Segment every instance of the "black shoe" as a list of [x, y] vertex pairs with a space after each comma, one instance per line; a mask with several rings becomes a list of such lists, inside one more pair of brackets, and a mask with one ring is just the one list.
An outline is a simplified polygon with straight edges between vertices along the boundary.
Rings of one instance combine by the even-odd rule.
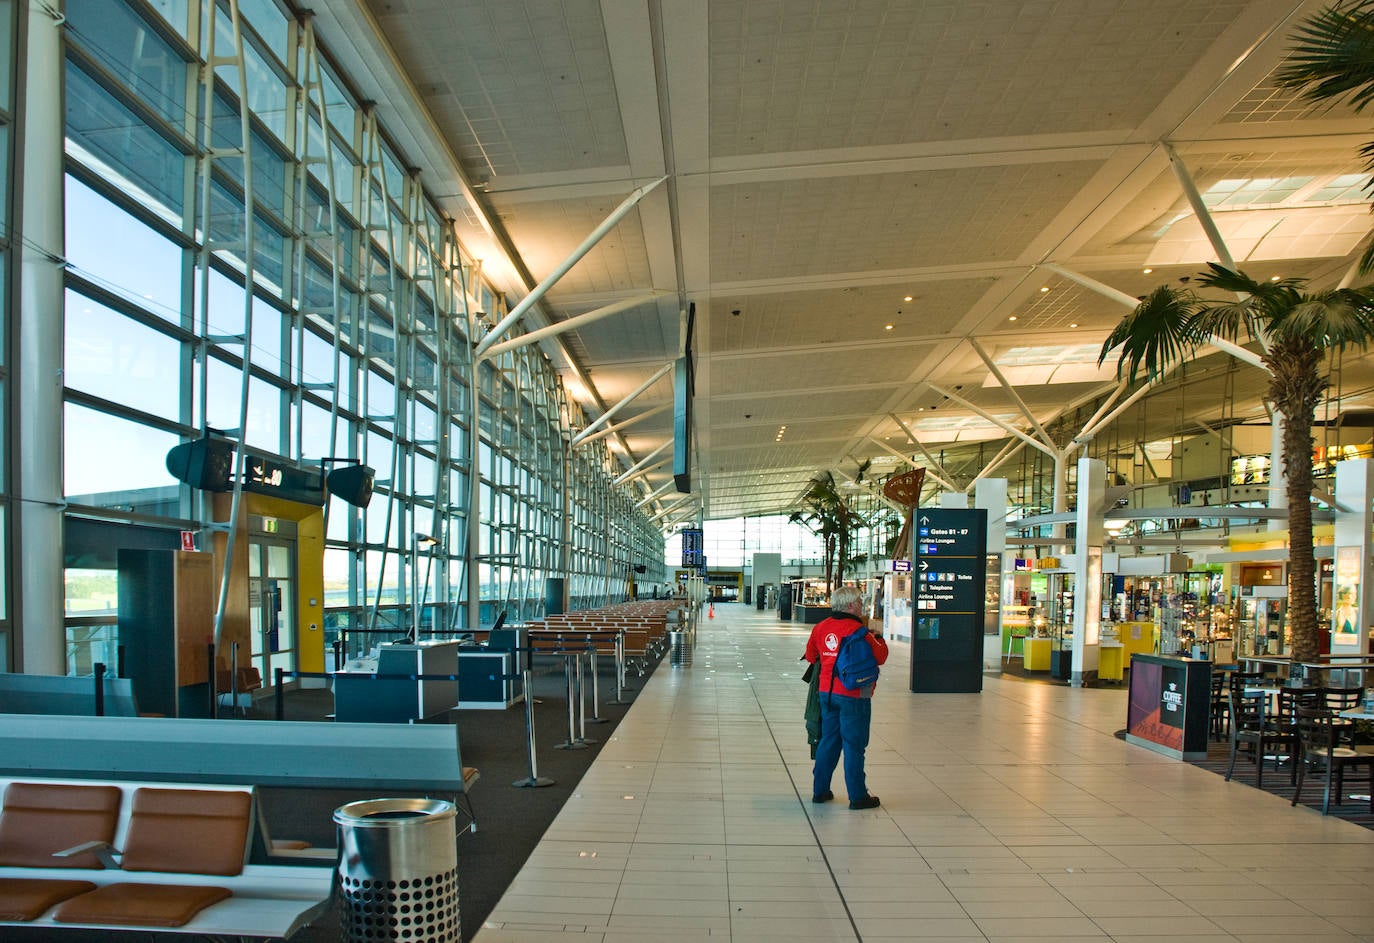
[[830, 801], [834, 798], [833, 791], [828, 790], [822, 793], [813, 794], [811, 802], [818, 804]]
[[850, 801], [849, 806], [850, 810], [859, 810], [870, 809], [879, 807], [880, 803], [879, 797], [870, 794], [864, 798]]

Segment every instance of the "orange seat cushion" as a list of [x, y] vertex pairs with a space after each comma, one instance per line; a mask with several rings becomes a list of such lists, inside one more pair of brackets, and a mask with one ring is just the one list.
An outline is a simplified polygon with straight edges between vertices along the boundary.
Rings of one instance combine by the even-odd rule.
[[146, 787], [136, 790], [121, 865], [123, 871], [154, 871], [222, 875], [234, 875], [242, 873], [252, 811], [252, 800], [248, 792], [158, 788]]
[[122, 792], [115, 786], [13, 782], [6, 789], [0, 815], [0, 866], [99, 869], [103, 866], [93, 851], [67, 858], [54, 858], [55, 853], [89, 841], [113, 842], [115, 836]]
[[35, 919], [57, 903], [96, 888], [95, 884], [87, 881], [32, 878], [0, 878], [0, 920], [11, 921], [29, 921]]
[[233, 896], [228, 889], [211, 886], [201, 886], [122, 883], [107, 885], [67, 901], [59, 906], [53, 917], [56, 922], [70, 923], [162, 927], [182, 927], [204, 908]]

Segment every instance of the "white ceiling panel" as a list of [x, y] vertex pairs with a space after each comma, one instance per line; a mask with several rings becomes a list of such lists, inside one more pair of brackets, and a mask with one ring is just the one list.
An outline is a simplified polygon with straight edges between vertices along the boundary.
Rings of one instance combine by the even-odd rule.
[[[1179, 177], [1196, 187], [1247, 275], [1309, 278], [1324, 288], [1345, 277], [1370, 228], [1360, 146], [1374, 137], [1367, 120], [1344, 106], [1313, 107], [1274, 82], [1297, 24], [1323, 4], [1277, 0], [710, 0], [702, 5], [623, 0], [362, 0], [377, 31], [341, 37], [341, 24], [357, 24], [359, 0], [321, 0], [312, 7], [323, 47], [341, 60], [388, 130], [405, 125], [395, 142], [511, 308], [552, 271], [636, 188], [667, 177], [552, 287], [522, 329], [567, 319], [623, 299], [661, 290], [660, 299], [543, 344], [593, 418], [681, 352], [679, 311], [695, 303], [697, 485], [713, 517], [778, 509], [797, 498], [814, 472], [877, 457], [900, 462], [868, 437], [909, 448], [893, 416], [920, 427], [949, 476], [974, 475], [1009, 439], [936, 386], [1027, 429], [1029, 424], [976, 351], [1004, 359], [1022, 403], [1066, 443], [1115, 391], [1113, 364], [1088, 362], [1131, 302], [1161, 284], [1188, 286], [1214, 256]], [[1168, 437], [1187, 423], [1224, 427], [1265, 417], [1260, 372], [1215, 354], [1192, 363], [1126, 412], [1087, 447]], [[624, 468], [672, 438], [672, 409], [663, 409], [620, 433]], [[1351, 400], [1374, 388], [1374, 358], [1347, 355], [1333, 389]], [[618, 423], [672, 402], [666, 379], [616, 415]], [[1014, 478], [1039, 455], [1022, 451], [1009, 467]]]

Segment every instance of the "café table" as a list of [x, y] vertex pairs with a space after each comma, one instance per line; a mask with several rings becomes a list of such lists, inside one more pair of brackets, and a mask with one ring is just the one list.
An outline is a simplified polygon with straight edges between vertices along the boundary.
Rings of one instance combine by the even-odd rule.
[[[1361, 720], [1374, 721], [1374, 699], [1367, 697], [1362, 706], [1339, 712], [1339, 716], [1354, 721]], [[1355, 800], [1370, 801], [1370, 793], [1348, 793], [1348, 798]]]

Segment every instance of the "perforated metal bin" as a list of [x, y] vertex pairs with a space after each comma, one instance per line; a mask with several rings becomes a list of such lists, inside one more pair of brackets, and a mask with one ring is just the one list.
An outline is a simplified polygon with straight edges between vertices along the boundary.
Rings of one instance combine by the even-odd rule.
[[419, 943], [461, 943], [456, 864], [456, 810], [452, 802], [427, 799], [376, 799], [348, 803], [335, 810], [333, 817], [338, 828], [341, 940], [351, 943], [373, 943], [377, 941], [415, 941]]
[[668, 631], [670, 647], [669, 651], [670, 667], [690, 667], [692, 663], [692, 652], [691, 639], [689, 633], [686, 629]]

